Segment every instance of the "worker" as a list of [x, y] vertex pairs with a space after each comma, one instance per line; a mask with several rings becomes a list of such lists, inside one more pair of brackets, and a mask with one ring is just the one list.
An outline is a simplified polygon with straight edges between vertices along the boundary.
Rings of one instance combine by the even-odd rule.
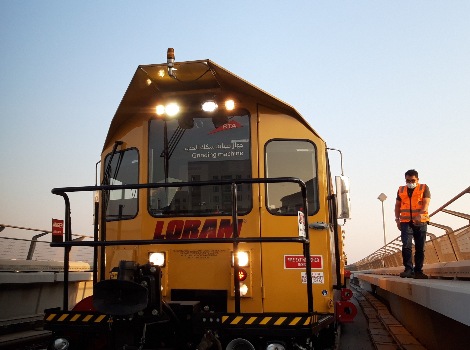
[[[429, 187], [425, 184], [420, 184], [417, 170], [411, 169], [405, 173], [406, 186], [400, 186], [398, 190], [395, 207], [395, 218], [398, 228], [401, 232], [403, 265], [405, 269], [399, 276], [403, 278], [428, 279], [427, 275], [423, 273], [423, 269], [425, 245], [427, 230], [427, 225], [429, 221], [428, 209], [431, 197]], [[413, 238], [415, 243], [414, 268], [412, 258], [412, 242]]]

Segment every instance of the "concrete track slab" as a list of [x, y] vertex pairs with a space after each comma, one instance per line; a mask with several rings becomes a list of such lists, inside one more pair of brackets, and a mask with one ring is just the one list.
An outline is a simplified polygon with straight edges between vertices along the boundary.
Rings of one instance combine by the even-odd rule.
[[464, 324], [470, 327], [470, 314], [467, 308], [462, 306], [470, 304], [470, 281], [433, 279], [423, 280], [418, 280], [387, 275], [380, 275], [368, 273], [354, 272], [354, 278], [358, 278], [361, 288], [366, 289], [373, 285], [414, 302]]

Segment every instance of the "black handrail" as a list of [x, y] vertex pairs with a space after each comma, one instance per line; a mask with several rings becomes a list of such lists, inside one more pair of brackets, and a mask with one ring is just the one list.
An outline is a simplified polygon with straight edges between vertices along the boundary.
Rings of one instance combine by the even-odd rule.
[[[288, 177], [281, 177], [279, 178], [260, 178], [202, 181], [194, 182], [160, 183], [117, 185], [109, 185], [74, 187], [52, 188], [52, 193], [63, 197], [65, 202], [65, 241], [60, 243], [50, 243], [51, 247], [64, 247], [64, 294], [63, 309], [68, 311], [68, 289], [69, 255], [72, 246], [85, 246], [102, 247], [102, 256], [106, 246], [123, 245], [178, 244], [211, 243], [232, 243], [234, 255], [235, 311], [240, 313], [240, 291], [237, 287], [239, 266], [237, 256], [239, 242], [271, 242], [286, 243], [290, 242], [303, 244], [303, 250], [306, 261], [307, 291], [308, 312], [313, 314], [313, 290], [311, 277], [310, 246], [308, 224], [308, 212], [307, 191], [305, 183], [300, 178]], [[112, 241], [89, 241], [73, 242], [71, 239], [71, 215], [70, 202], [67, 193], [72, 192], [106, 191], [124, 189], [144, 189], [164, 187], [185, 187], [206, 186], [208, 185], [231, 185], [232, 191], [232, 226], [233, 238], [215, 238], [183, 240], [134, 240]], [[301, 190], [304, 219], [304, 227], [305, 237], [238, 237], [237, 191], [237, 184], [270, 183], [288, 182], [297, 183]]]

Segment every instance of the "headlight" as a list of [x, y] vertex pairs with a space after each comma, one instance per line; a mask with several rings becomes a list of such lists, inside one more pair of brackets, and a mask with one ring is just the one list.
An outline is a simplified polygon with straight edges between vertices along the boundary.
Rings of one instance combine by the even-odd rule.
[[[238, 259], [238, 263], [240, 267], [245, 267], [249, 266], [249, 253], [246, 251], [238, 251], [237, 255]], [[232, 266], [234, 266], [234, 255], [232, 252]]]
[[171, 117], [176, 116], [179, 112], [179, 108], [178, 104], [174, 103], [169, 103], [165, 108], [166, 114]]
[[165, 112], [165, 106], [161, 105], [157, 105], [156, 108], [156, 113], [158, 116], [162, 116]]
[[155, 110], [157, 115], [160, 116], [162, 116], [166, 114], [169, 117], [173, 117], [177, 115], [179, 113], [180, 109], [179, 105], [176, 103], [170, 103], [165, 106], [163, 105], [157, 105]]
[[243, 283], [240, 283], [240, 296], [245, 296], [248, 292], [248, 286]]
[[217, 103], [213, 101], [207, 101], [202, 104], [202, 110], [205, 112], [214, 112], [218, 107]]
[[166, 260], [166, 256], [164, 252], [151, 252], [153, 253], [149, 253], [149, 262], [153, 264], [154, 265], [162, 267], [165, 266]]

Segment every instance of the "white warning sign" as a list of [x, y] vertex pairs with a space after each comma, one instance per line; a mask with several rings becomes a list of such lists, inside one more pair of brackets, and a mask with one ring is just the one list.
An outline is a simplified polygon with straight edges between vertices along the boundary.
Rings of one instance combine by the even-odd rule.
[[[312, 284], [324, 284], [324, 273], [322, 272], [311, 272]], [[306, 284], [307, 282], [307, 276], [306, 272], [301, 272], [301, 279], [303, 284]]]

